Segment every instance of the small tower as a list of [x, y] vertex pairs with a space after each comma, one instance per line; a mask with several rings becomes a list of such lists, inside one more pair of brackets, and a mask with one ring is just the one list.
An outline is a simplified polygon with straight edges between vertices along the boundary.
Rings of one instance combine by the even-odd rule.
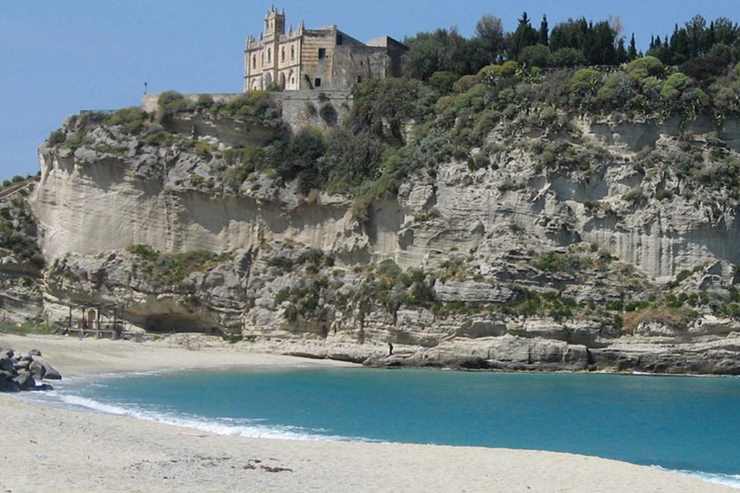
[[272, 39], [277, 38], [285, 33], [286, 18], [285, 11], [279, 12], [273, 6], [267, 13], [265, 20], [264, 39]]

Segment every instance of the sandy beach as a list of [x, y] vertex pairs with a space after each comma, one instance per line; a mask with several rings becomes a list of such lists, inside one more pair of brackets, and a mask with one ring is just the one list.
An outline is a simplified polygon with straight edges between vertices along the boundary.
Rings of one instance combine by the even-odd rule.
[[[26, 396], [0, 395], [4, 444], [0, 466], [0, 493], [47, 491], [74, 492], [220, 492], [225, 491], [266, 492], [291, 491], [352, 492], [398, 491], [418, 492], [441, 491], [448, 492], [627, 492], [732, 492], [737, 490], [713, 484], [685, 475], [596, 458], [546, 452], [392, 444], [254, 439], [220, 435], [121, 416], [74, 411], [32, 403]], [[192, 350], [155, 345], [41, 336], [21, 337], [0, 335], [0, 347], [12, 347], [21, 351], [36, 348], [67, 377], [150, 370], [264, 366], [287, 367], [345, 364], [222, 350]]]

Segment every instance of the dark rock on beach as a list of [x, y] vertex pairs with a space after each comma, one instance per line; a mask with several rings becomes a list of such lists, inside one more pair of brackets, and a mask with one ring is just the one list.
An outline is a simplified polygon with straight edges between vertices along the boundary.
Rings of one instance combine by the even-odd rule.
[[39, 391], [54, 390], [51, 385], [42, 383], [43, 380], [62, 380], [61, 373], [43, 359], [40, 351], [32, 350], [27, 354], [17, 354], [11, 349], [0, 349], [0, 392]]

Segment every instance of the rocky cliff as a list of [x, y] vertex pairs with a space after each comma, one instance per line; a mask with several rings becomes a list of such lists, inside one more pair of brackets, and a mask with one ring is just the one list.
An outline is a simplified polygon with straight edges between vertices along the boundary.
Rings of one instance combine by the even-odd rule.
[[[345, 129], [297, 130], [280, 122], [279, 108], [266, 101], [242, 100], [229, 103], [162, 101], [156, 116], [133, 109], [111, 115], [83, 114], [68, 121], [40, 148], [41, 178], [30, 200], [39, 229], [38, 241], [47, 264], [43, 286], [44, 316], [61, 327], [69, 322], [70, 307], [114, 307], [120, 320], [154, 334], [193, 331], [223, 334], [234, 341], [291, 353], [363, 361], [369, 364], [512, 369], [633, 370], [659, 372], [740, 373], [740, 309], [735, 268], [740, 252], [738, 240], [738, 122], [733, 116], [719, 121], [704, 113], [691, 115], [573, 111], [535, 102], [495, 109], [496, 98], [464, 107], [484, 84], [438, 100], [432, 115], [383, 114], [376, 124], [358, 117], [362, 93]], [[356, 143], [363, 121], [386, 147], [381, 165], [354, 182], [349, 168], [332, 182], [333, 162], [351, 160], [344, 147], [362, 148], [361, 164], [374, 160], [373, 139]], [[315, 142], [329, 140], [318, 152]], [[388, 357], [388, 341], [397, 351]]]

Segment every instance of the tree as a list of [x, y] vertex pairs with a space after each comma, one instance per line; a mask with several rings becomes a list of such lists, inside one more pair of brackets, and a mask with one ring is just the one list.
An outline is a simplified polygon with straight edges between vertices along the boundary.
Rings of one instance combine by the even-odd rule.
[[408, 76], [425, 81], [434, 73], [440, 71], [451, 71], [463, 75], [467, 73], [466, 68], [468, 58], [465, 52], [468, 41], [453, 28], [449, 29], [438, 29], [432, 32], [426, 32], [418, 33], [415, 37], [406, 39], [406, 45], [410, 47], [406, 57], [405, 71]]
[[702, 16], [697, 15], [686, 24], [686, 30], [688, 35], [689, 47], [689, 56], [693, 58], [698, 56], [703, 53], [705, 33], [706, 29], [706, 21]]
[[549, 46], [549, 26], [547, 16], [544, 14], [540, 25], [539, 34], [539, 44], [546, 46]]
[[589, 29], [587, 33], [589, 42], [584, 48], [584, 52], [589, 62], [594, 65], [614, 65], [618, 63], [615, 44], [616, 34], [607, 21], [603, 21], [593, 25], [589, 25]]
[[539, 37], [538, 32], [532, 27], [528, 15], [525, 11], [519, 21], [517, 29], [511, 36], [511, 40], [510, 47], [513, 55], [516, 57], [525, 48], [537, 44]]
[[628, 61], [632, 61], [638, 58], [639, 56], [636, 44], [635, 34], [633, 32], [632, 34], [628, 51]]
[[585, 65], [586, 61], [582, 51], [574, 48], [562, 48], [557, 51], [553, 52], [551, 58], [551, 65], [558, 67], [572, 67], [580, 65]]
[[521, 63], [526, 66], [543, 67], [548, 67], [551, 63], [551, 53], [548, 47], [541, 44], [529, 46], [521, 51], [518, 58]]
[[671, 38], [670, 43], [671, 52], [673, 57], [673, 63], [682, 63], [688, 60], [689, 56], [689, 41], [687, 31], [684, 29], [679, 29], [678, 24], [675, 27], [674, 33]]
[[620, 38], [618, 45], [617, 52], [617, 63], [620, 65], [629, 61], [628, 53], [626, 47], [624, 38]]
[[729, 19], [724, 17], [720, 17], [714, 21], [714, 30], [715, 42], [726, 45], [731, 46], [735, 44], [740, 36], [740, 27]]
[[480, 41], [484, 49], [489, 55], [488, 64], [496, 63], [505, 50], [505, 34], [502, 22], [500, 18], [490, 15], [484, 15], [478, 22], [476, 26], [476, 36]]
[[555, 52], [563, 48], [573, 48], [582, 51], [586, 45], [589, 31], [589, 25], [585, 18], [581, 18], [576, 20], [571, 19], [555, 26], [550, 36], [550, 49]]

